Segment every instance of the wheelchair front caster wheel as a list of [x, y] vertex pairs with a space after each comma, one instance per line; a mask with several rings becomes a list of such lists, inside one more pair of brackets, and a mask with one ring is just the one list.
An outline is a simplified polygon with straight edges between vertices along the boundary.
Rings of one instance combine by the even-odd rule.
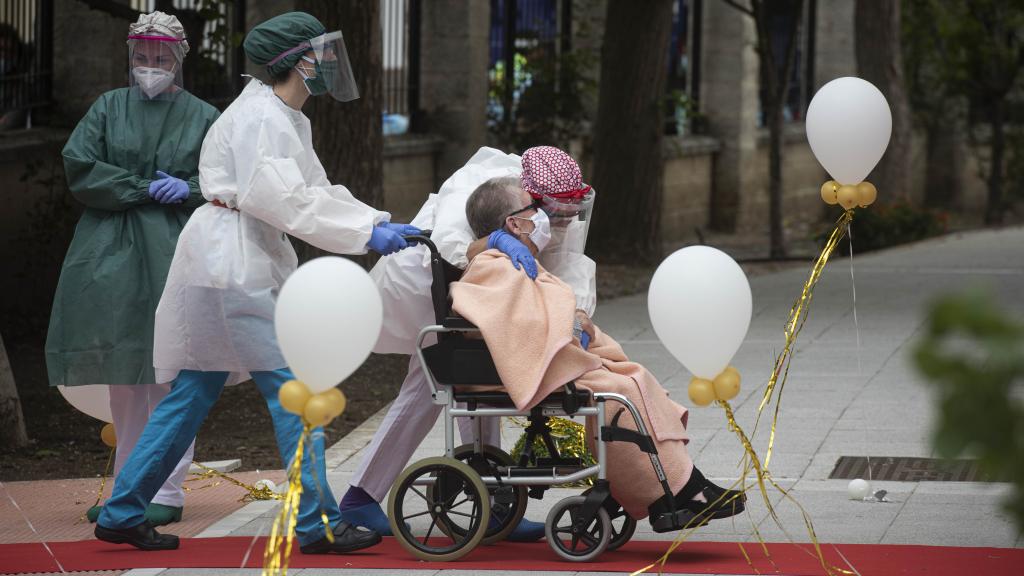
[[549, 512], [545, 526], [545, 533], [547, 541], [557, 555], [566, 560], [578, 562], [591, 561], [607, 549], [612, 537], [612, 527], [608, 513], [603, 507], [598, 509], [595, 517], [582, 527], [576, 527], [576, 520], [581, 513], [586, 500], [586, 496], [575, 496], [561, 500]]
[[632, 537], [635, 532], [638, 523], [631, 517], [616, 503], [617, 508], [616, 511], [609, 513], [612, 534], [606, 551], [612, 551], [616, 550], [628, 542]]
[[[391, 529], [400, 545], [417, 558], [428, 561], [451, 561], [459, 559], [473, 550], [484, 537], [490, 516], [490, 507], [488, 490], [477, 472], [463, 462], [445, 457], [433, 457], [416, 462], [405, 469], [395, 482], [388, 499], [388, 513]], [[438, 524], [442, 522], [448, 523], [443, 531]]]

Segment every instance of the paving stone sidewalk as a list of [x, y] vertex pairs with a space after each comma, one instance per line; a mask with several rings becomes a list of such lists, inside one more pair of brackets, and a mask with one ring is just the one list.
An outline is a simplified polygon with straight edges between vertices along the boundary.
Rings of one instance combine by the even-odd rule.
[[[875, 482], [875, 487], [888, 490], [890, 503], [853, 502], [846, 497], [847, 481], [827, 479], [839, 456], [933, 456], [928, 438], [933, 420], [933, 397], [911, 364], [911, 350], [924, 321], [924, 309], [935, 296], [977, 285], [987, 286], [1010, 313], [1024, 314], [1024, 227], [960, 234], [855, 258], [856, 326], [849, 254], [835, 254], [816, 290], [808, 320], [799, 338], [785, 393], [771, 470], [810, 514], [820, 539], [827, 542], [1023, 547], [1024, 539], [999, 507], [1008, 485], [958, 482]], [[750, 432], [758, 403], [771, 370], [773, 357], [783, 346], [783, 325], [808, 273], [809, 266], [752, 278], [754, 317], [746, 341], [733, 361], [744, 377], [743, 393], [734, 403], [740, 423]], [[689, 375], [660, 344], [650, 326], [645, 294], [600, 303], [595, 322], [623, 344], [631, 358], [646, 365], [672, 394], [685, 402]], [[736, 479], [741, 449], [717, 408], [694, 408], [690, 416], [691, 452], [706, 476], [726, 482]], [[696, 540], [751, 541], [753, 521], [768, 541], [786, 541], [786, 536], [768, 517], [764, 505], [751, 497], [751, 515], [711, 525], [695, 533]], [[329, 450], [330, 479], [336, 494], [342, 494], [382, 414], [377, 415]], [[211, 527], [203, 535], [250, 535], [268, 530], [273, 504], [255, 502]], [[798, 509], [775, 498], [784, 525], [796, 541], [808, 541]], [[527, 517], [542, 521], [551, 505], [571, 490], [551, 491], [541, 503], [531, 499]], [[413, 459], [437, 455], [444, 449], [440, 420]], [[255, 571], [135, 570], [130, 575], [222, 574], [259, 573]], [[673, 536], [655, 534], [641, 521], [636, 538], [661, 540]], [[344, 570], [293, 570], [300, 576], [353, 574]], [[763, 422], [753, 442], [760, 451], [766, 445], [768, 429]], [[514, 426], [505, 425], [505, 443], [510, 446], [520, 434]], [[358, 571], [362, 574], [393, 574], [401, 571]], [[437, 570], [401, 572], [426, 576]], [[568, 569], [554, 574], [586, 574]], [[444, 570], [444, 575], [460, 575], [458, 570]]]

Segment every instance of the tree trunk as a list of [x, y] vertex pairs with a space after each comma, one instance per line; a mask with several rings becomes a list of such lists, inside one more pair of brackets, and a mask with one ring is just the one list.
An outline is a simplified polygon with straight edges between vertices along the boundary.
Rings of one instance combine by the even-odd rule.
[[783, 129], [783, 108], [780, 101], [770, 103], [768, 108], [769, 138], [770, 145], [769, 152], [769, 209], [770, 231], [770, 259], [782, 259], [786, 256], [783, 226], [782, 200], [783, 190], [782, 171], [783, 141], [782, 137]]
[[633, 260], [653, 260], [661, 257], [660, 218], [663, 167], [662, 146], [664, 103], [669, 38], [673, 0], [648, 0], [641, 2], [626, 0], [609, 0], [601, 63], [598, 110], [594, 139], [594, 164], [592, 183], [598, 195], [593, 226], [588, 240], [603, 257], [614, 259], [627, 257]]
[[[314, 149], [332, 183], [344, 185], [360, 200], [376, 208], [383, 208], [382, 72], [382, 45], [379, 0], [358, 0], [339, 2], [332, 0], [299, 0], [295, 9], [306, 11], [320, 19], [328, 31], [342, 30], [349, 58], [361, 97], [351, 102], [339, 103], [328, 95], [310, 98], [305, 108], [312, 124]], [[297, 246], [301, 262], [325, 253], [307, 245]]]
[[0, 441], [5, 447], [14, 448], [25, 446], [28, 442], [24, 419], [15, 382], [3, 341], [0, 335]]
[[927, 132], [925, 205], [929, 208], [952, 208], [961, 196], [961, 180], [964, 167], [965, 127], [959, 117], [950, 115], [951, 124], [937, 123], [929, 127]]
[[901, 0], [857, 0], [855, 12], [855, 31], [857, 64], [860, 77], [874, 84], [887, 99], [892, 115], [892, 135], [884, 156], [868, 178], [879, 189], [880, 197], [890, 200], [909, 200], [911, 193], [911, 155], [912, 121], [905, 87], [901, 46]]
[[986, 225], [997, 225], [1002, 223], [1003, 216], [1002, 195], [1005, 147], [1005, 132], [1004, 128], [1005, 108], [1004, 100], [1000, 97], [989, 104], [988, 108], [992, 134], [991, 139], [991, 152], [990, 171], [988, 181], [988, 195], [985, 218]]

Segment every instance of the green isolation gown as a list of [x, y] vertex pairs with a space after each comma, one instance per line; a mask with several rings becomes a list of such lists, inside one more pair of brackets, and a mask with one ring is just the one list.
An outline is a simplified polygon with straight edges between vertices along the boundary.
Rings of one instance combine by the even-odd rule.
[[[136, 89], [122, 88], [102, 94], [76, 127], [62, 152], [69, 191], [85, 208], [64, 261], [52, 309], [45, 350], [50, 385], [125, 384], [152, 384], [155, 380], [152, 355], [154, 313], [162, 293], [178, 237], [193, 210], [205, 201], [199, 189], [198, 162], [204, 136], [219, 114], [215, 108], [182, 89], [170, 97], [148, 100]], [[187, 182], [191, 193], [183, 204], [161, 204], [150, 197], [148, 191], [157, 169]]]

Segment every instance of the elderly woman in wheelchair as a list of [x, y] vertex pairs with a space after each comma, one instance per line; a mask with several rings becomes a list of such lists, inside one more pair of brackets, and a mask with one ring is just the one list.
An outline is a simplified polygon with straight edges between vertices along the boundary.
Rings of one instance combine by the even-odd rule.
[[[647, 516], [655, 532], [674, 531], [736, 514], [744, 509], [744, 495], [712, 484], [695, 468], [687, 450], [686, 409], [673, 401], [645, 367], [629, 361], [619, 345], [593, 325], [585, 333], [575, 318], [575, 299], [571, 288], [542, 268], [535, 281], [508, 265], [506, 255], [493, 249], [476, 256], [462, 275], [439, 258], [428, 237], [417, 238], [431, 249], [433, 278], [432, 293], [436, 323], [421, 330], [417, 354], [429, 379], [434, 403], [444, 407], [445, 455], [414, 462], [399, 476], [389, 495], [388, 513], [393, 533], [407, 550], [423, 560], [455, 560], [480, 544], [501, 540], [522, 519], [528, 496], [540, 499], [547, 488], [596, 476], [593, 487], [581, 495], [567, 498], [553, 506], [545, 523], [546, 540], [556, 553], [567, 560], [586, 561], [624, 544], [632, 536], [637, 520]], [[465, 212], [475, 234], [481, 238], [500, 228], [520, 239], [534, 254], [546, 243], [551, 224], [515, 178], [494, 178], [479, 186], [468, 199]], [[454, 419], [470, 418], [480, 427], [482, 417], [525, 416], [528, 420], [526, 449], [517, 461], [497, 447], [477, 443], [455, 448]], [[546, 424], [548, 416], [585, 416], [588, 441], [598, 463], [587, 468], [580, 460], [561, 456]], [[531, 451], [535, 437], [543, 440], [550, 456], [539, 458]], [[423, 346], [432, 335], [437, 343]]]

